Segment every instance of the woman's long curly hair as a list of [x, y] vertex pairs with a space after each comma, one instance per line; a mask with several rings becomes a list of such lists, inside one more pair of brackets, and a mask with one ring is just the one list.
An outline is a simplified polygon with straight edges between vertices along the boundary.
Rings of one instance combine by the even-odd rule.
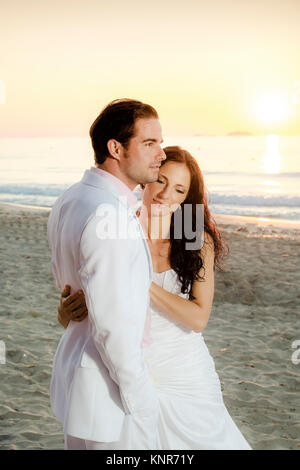
[[[174, 228], [174, 219], [176, 216], [176, 212], [172, 214], [170, 232], [170, 241], [171, 245], [170, 252], [170, 263], [171, 267], [177, 274], [182, 285], [181, 292], [185, 294], [188, 293], [191, 301], [194, 297], [192, 294], [192, 288], [194, 280], [205, 281], [205, 276], [200, 275], [200, 271], [205, 273], [205, 267], [203, 263], [203, 252], [205, 245], [208, 241], [209, 237], [204, 237], [204, 243], [201, 249], [186, 250], [186, 243], [192, 243], [193, 241], [186, 238], [183, 225], [184, 221], [184, 206], [189, 204], [192, 209], [192, 220], [193, 230], [196, 230], [196, 223], [197, 205], [202, 204], [204, 213], [203, 227], [204, 233], [210, 235], [214, 245], [214, 268], [222, 269], [222, 261], [228, 250], [216, 225], [209, 210], [207, 201], [206, 190], [202, 173], [195, 158], [187, 151], [177, 146], [170, 146], [163, 149], [167, 158], [162, 162], [162, 166], [169, 161], [183, 163], [188, 167], [191, 177], [190, 187], [186, 198], [181, 205], [181, 213], [182, 227], [180, 239], [176, 238]], [[176, 217], [176, 225], [178, 219]]]

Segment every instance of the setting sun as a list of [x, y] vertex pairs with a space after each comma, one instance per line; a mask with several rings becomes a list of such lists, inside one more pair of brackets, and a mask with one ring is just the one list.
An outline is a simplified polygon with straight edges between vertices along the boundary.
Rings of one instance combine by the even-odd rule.
[[282, 121], [287, 117], [288, 111], [288, 102], [286, 98], [282, 95], [278, 93], [266, 93], [260, 97], [255, 105], [255, 113], [258, 119], [263, 122], [267, 124], [278, 123]]

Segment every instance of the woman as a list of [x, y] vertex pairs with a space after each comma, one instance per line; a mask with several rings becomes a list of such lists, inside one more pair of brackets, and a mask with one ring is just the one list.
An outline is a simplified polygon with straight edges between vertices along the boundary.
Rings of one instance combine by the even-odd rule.
[[[147, 236], [152, 258], [154, 274], [150, 289], [151, 327], [151, 342], [144, 352], [145, 360], [152, 380], [157, 390], [160, 403], [159, 432], [159, 448], [163, 450], [178, 449], [182, 450], [227, 449], [251, 449], [231, 418], [223, 401], [219, 378], [215, 370], [214, 362], [207, 348], [201, 333], [207, 325], [211, 310], [214, 292], [214, 268], [219, 266], [225, 250], [221, 236], [211, 217], [206, 200], [203, 177], [196, 161], [188, 152], [178, 147], [166, 147], [165, 151], [167, 158], [162, 164], [157, 182], [147, 184], [143, 192], [142, 207], [139, 215], [141, 223]], [[83, 295], [79, 292], [60, 302], [58, 321], [66, 327], [70, 319], [80, 322], [87, 314]], [[203, 209], [204, 229], [204, 242], [202, 247], [198, 242], [199, 232], [192, 244], [190, 238], [191, 229], [195, 230], [199, 221], [199, 207]], [[67, 286], [62, 296], [69, 295]], [[176, 236], [179, 230], [182, 236]], [[188, 228], [186, 222], [193, 226]]]

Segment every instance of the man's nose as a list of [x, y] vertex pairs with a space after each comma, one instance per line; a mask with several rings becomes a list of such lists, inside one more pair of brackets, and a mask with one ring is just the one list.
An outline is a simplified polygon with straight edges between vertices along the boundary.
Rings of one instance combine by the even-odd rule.
[[158, 157], [159, 155], [159, 160], [161, 161], [166, 159], [166, 155], [163, 149], [161, 147], [160, 150]]

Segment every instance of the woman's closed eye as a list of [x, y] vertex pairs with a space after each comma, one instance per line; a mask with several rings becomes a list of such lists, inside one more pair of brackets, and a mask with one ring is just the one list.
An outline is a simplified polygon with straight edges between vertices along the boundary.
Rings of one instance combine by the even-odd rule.
[[[157, 179], [157, 182], [161, 184], [165, 184], [165, 181], [161, 180], [162, 179]], [[181, 194], [183, 194], [186, 192], [183, 190], [176, 189], [177, 192]]]

